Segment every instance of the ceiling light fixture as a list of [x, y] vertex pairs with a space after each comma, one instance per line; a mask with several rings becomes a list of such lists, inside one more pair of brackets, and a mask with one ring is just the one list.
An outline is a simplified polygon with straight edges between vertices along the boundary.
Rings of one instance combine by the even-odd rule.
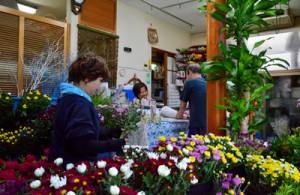
[[78, 15], [82, 10], [83, 2], [84, 4], [85, 0], [71, 0], [71, 11], [76, 15]]
[[23, 12], [25, 12], [31, 14], [35, 14], [37, 10], [38, 9], [31, 6], [26, 5], [19, 3], [17, 3], [18, 7], [19, 10]]

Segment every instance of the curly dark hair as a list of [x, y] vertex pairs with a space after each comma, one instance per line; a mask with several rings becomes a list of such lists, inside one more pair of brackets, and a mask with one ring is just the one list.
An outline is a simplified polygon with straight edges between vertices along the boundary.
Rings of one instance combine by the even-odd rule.
[[138, 96], [140, 93], [141, 88], [145, 87], [143, 88], [147, 89], [145, 90], [148, 91], [147, 85], [143, 83], [136, 83], [133, 87], [132, 92], [133, 90], [134, 95], [138, 98]]
[[85, 80], [89, 81], [93, 81], [100, 77], [103, 79], [109, 78], [110, 74], [107, 63], [106, 63], [105, 59], [92, 53], [84, 53], [79, 56], [71, 65], [69, 69], [68, 77], [68, 81], [71, 82], [78, 83], [81, 81], [85, 81]]

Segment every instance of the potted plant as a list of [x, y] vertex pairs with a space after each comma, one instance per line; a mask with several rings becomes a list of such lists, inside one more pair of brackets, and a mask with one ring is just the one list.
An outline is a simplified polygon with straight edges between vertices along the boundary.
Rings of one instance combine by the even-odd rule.
[[[272, 78], [267, 68], [270, 66], [277, 66], [285, 68], [289, 65], [287, 61], [279, 58], [271, 58], [266, 56], [267, 48], [257, 54], [253, 54], [253, 50], [269, 39], [256, 42], [251, 51], [247, 46], [246, 41], [252, 34], [258, 34], [258, 31], [254, 28], [255, 26], [268, 28], [269, 24], [265, 22], [262, 18], [258, 16], [258, 13], [275, 16], [279, 9], [273, 7], [279, 4], [287, 4], [289, 0], [250, 0], [246, 1], [242, 0], [228, 0], [223, 4], [218, 3], [210, 0], [199, 0], [211, 3], [215, 6], [216, 10], [209, 14], [215, 19], [226, 24], [221, 31], [226, 33], [226, 38], [231, 40], [227, 47], [224, 42], [220, 41], [219, 46], [222, 55], [217, 56], [212, 60], [205, 62], [201, 65], [203, 73], [209, 74], [208, 81], [223, 79], [227, 84], [227, 94], [225, 98], [226, 105], [215, 105], [221, 109], [225, 109], [231, 113], [228, 119], [228, 125], [222, 129], [237, 133], [244, 133], [257, 131], [260, 125], [268, 122], [267, 118], [262, 111], [263, 105], [263, 100], [269, 98], [264, 92], [273, 87]], [[200, 10], [206, 9], [201, 6]], [[226, 73], [224, 77], [221, 73]]]

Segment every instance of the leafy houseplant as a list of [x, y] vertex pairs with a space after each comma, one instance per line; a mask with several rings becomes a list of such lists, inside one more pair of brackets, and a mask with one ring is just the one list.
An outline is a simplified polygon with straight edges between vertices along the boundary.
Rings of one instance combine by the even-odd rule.
[[[289, 0], [228, 0], [223, 4], [218, 3], [211, 0], [199, 0], [211, 3], [215, 6], [216, 10], [210, 13], [213, 18], [226, 24], [220, 32], [226, 32], [226, 40], [230, 39], [234, 41], [226, 47], [225, 43], [221, 41], [219, 47], [221, 51], [221, 55], [212, 60], [205, 62], [201, 65], [203, 73], [212, 75], [207, 78], [208, 81], [223, 79], [227, 83], [227, 94], [225, 98], [226, 105], [215, 105], [221, 109], [225, 109], [231, 113], [228, 119], [228, 125], [223, 129], [238, 133], [244, 133], [257, 131], [258, 127], [269, 121], [261, 110], [263, 107], [262, 101], [269, 97], [263, 93], [273, 87], [272, 78], [267, 68], [270, 66], [277, 66], [285, 68], [288, 66], [288, 62], [279, 58], [271, 58], [266, 55], [267, 49], [260, 52], [257, 55], [252, 53], [252, 50], [262, 45], [267, 39], [255, 43], [251, 51], [246, 44], [246, 40], [253, 34], [258, 34], [258, 31], [254, 29], [255, 26], [268, 28], [269, 24], [265, 22], [262, 18], [258, 16], [259, 12], [270, 16], [275, 16], [279, 9], [273, 7], [280, 4], [287, 4]], [[221, 73], [227, 73], [223, 77]]]

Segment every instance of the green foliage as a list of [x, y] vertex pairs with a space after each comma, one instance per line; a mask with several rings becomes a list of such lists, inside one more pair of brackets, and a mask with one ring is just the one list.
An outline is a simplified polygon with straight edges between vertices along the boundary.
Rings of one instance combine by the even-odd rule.
[[288, 184], [284, 183], [284, 184], [279, 187], [279, 188], [275, 193], [275, 195], [293, 195], [294, 189], [293, 189], [294, 187], [292, 186], [296, 184]]
[[[251, 51], [250, 51], [245, 42], [252, 34], [258, 34], [258, 31], [254, 29], [255, 26], [262, 27], [269, 27], [269, 24], [256, 15], [262, 13], [271, 16], [282, 9], [273, 9], [274, 6], [280, 4], [287, 4], [289, 0], [250, 0], [246, 1], [242, 0], [227, 0], [224, 5], [210, 0], [199, 0], [212, 3], [216, 9], [209, 14], [215, 19], [226, 24], [220, 32], [225, 32], [226, 38], [234, 41], [226, 46], [224, 42], [220, 41], [219, 46], [221, 52], [221, 56], [216, 56], [214, 60], [205, 62], [201, 65], [203, 73], [210, 74], [206, 80], [210, 81], [222, 79], [227, 84], [227, 94], [225, 100], [225, 105], [215, 105], [219, 108], [228, 110], [231, 114], [228, 119], [229, 125], [225, 129], [236, 132], [240, 132], [242, 123], [248, 123], [248, 132], [257, 131], [262, 124], [268, 122], [268, 120], [262, 111], [263, 106], [262, 101], [269, 98], [264, 92], [273, 87], [272, 82], [272, 78], [266, 67], [277, 66], [285, 68], [289, 65], [287, 61], [279, 58], [270, 58], [266, 55], [267, 49], [253, 55], [252, 51], [263, 44], [267, 39], [255, 43]], [[252, 105], [255, 101], [259, 104]], [[250, 120], [246, 120], [250, 115]]]
[[104, 92], [103, 90], [100, 92], [101, 93], [92, 97], [92, 102], [94, 106], [103, 105], [111, 105], [112, 103], [112, 97], [108, 96], [110, 97], [104, 97]]
[[269, 153], [269, 155], [276, 159], [284, 159], [288, 162], [295, 165], [299, 170], [300, 168], [300, 137], [296, 137], [295, 135], [284, 135], [277, 137], [273, 138], [270, 142], [271, 146], [268, 153]]
[[48, 108], [51, 102], [51, 98], [49, 97], [45, 94], [43, 94], [37, 90], [35, 91], [25, 92], [21, 98], [20, 102], [18, 104], [17, 108], [15, 112], [15, 119], [17, 123], [18, 126], [25, 124], [32, 123], [32, 120], [35, 120], [38, 116], [40, 114]]
[[1, 93], [0, 96], [0, 111], [1, 109], [0, 116], [0, 128], [5, 128], [5, 129], [9, 128], [9, 124], [13, 123], [12, 122], [12, 118], [14, 114], [13, 111], [13, 99], [11, 95], [7, 93]]

